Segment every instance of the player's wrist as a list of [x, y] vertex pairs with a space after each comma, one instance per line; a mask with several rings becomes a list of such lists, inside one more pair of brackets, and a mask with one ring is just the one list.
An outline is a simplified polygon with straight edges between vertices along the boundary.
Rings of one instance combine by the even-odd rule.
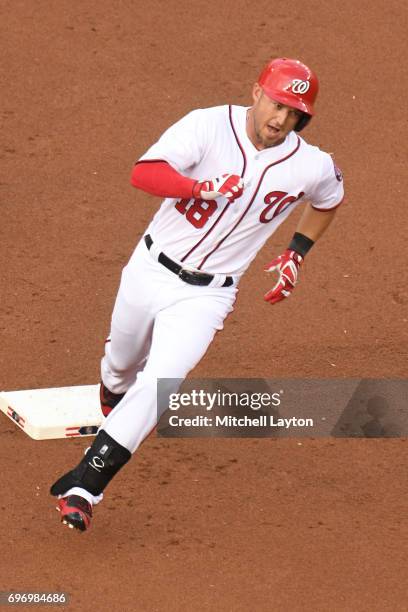
[[298, 254], [304, 259], [306, 255], [312, 247], [314, 245], [314, 241], [308, 237], [301, 233], [295, 232], [289, 245], [288, 250], [294, 251]]
[[196, 199], [197, 199], [200, 197], [201, 189], [201, 184], [197, 179], [192, 186], [192, 197]]

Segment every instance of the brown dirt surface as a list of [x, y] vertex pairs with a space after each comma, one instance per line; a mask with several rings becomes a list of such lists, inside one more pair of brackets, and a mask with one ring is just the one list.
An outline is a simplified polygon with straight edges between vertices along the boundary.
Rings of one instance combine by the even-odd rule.
[[[261, 298], [269, 286], [262, 265], [286, 245], [296, 222], [295, 213], [258, 256], [241, 285], [237, 307], [194, 373], [201, 376], [405, 378], [406, 374], [407, 334], [406, 211], [403, 183], [407, 155], [406, 114], [402, 108], [407, 84], [407, 8], [397, 0], [290, 3], [205, 2], [58, 1], [3, 0], [0, 5], [1, 58], [0, 295], [0, 389], [21, 389], [95, 383], [121, 269], [160, 201], [136, 191], [128, 184], [132, 164], [167, 126], [193, 108], [229, 103], [250, 104], [250, 88], [264, 62], [274, 56], [300, 57], [317, 71], [321, 84], [317, 116], [304, 133], [307, 140], [333, 153], [345, 176], [347, 199], [329, 231], [310, 255], [293, 298], [271, 309]], [[89, 440], [33, 441], [1, 415], [0, 590], [67, 591], [72, 610], [203, 611], [394, 611], [407, 609], [407, 439], [379, 440], [315, 439], [259, 440], [167, 440], [152, 436], [112, 483], [87, 535], [62, 528], [47, 489], [57, 476], [76, 463]]]

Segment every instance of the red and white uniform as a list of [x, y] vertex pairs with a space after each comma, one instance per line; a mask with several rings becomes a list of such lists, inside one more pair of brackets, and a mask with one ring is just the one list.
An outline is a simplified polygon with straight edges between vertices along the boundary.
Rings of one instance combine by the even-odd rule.
[[[103, 383], [114, 393], [127, 392], [124, 398], [105, 420], [103, 427], [112, 438], [133, 452], [156, 424], [156, 378], [170, 378], [182, 380], [204, 355], [217, 330], [222, 330], [224, 319], [233, 308], [239, 280], [259, 250], [277, 228], [300, 203], [307, 200], [318, 210], [334, 209], [343, 200], [343, 183], [330, 155], [306, 143], [296, 132], [290, 132], [282, 144], [259, 151], [248, 138], [246, 128], [247, 108], [239, 106], [221, 106], [213, 108], [195, 110], [170, 127], [139, 161], [165, 160], [179, 173], [200, 181], [227, 173], [242, 175], [244, 183], [243, 195], [230, 204], [224, 196], [210, 201], [176, 198], [165, 198], [146, 231], [154, 242], [149, 252], [143, 239], [137, 246], [122, 274], [121, 284], [112, 317], [111, 334], [101, 366]], [[156, 260], [160, 251], [186, 268], [214, 274], [214, 281], [208, 286], [190, 286]], [[230, 287], [222, 286], [226, 275], [233, 276], [234, 282]]]
[[[333, 162], [330, 155], [307, 143], [293, 131], [281, 145], [258, 151], [248, 138], [246, 130], [247, 108], [236, 106], [222, 106], [192, 111], [166, 131], [160, 139], [141, 157], [141, 161], [158, 159], [166, 161], [182, 174], [200, 180], [227, 172], [243, 176], [245, 187], [242, 197], [230, 205], [223, 196], [209, 204], [205, 202], [192, 214], [193, 218], [188, 224], [182, 211], [195, 206], [193, 200], [177, 206], [180, 199], [165, 199], [147, 230], [165, 251], [186, 264], [206, 271], [242, 275], [265, 242], [301, 201], [310, 200], [316, 208], [327, 210], [336, 207], [343, 199], [343, 182], [336, 179]], [[209, 214], [204, 213], [211, 206]]]

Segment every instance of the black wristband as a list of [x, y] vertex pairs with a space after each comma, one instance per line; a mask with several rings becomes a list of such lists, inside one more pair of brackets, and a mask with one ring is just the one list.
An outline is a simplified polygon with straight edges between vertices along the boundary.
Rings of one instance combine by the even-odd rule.
[[313, 247], [314, 241], [303, 234], [296, 232], [295, 233], [290, 243], [288, 248], [295, 251], [299, 254], [304, 258], [308, 251]]

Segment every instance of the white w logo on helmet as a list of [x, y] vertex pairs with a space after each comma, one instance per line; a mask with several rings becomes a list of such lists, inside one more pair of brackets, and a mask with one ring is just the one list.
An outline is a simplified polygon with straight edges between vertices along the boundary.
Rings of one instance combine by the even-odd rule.
[[302, 94], [306, 93], [309, 89], [310, 85], [310, 81], [305, 81], [298, 79], [293, 79], [291, 88], [293, 93], [298, 94]]

